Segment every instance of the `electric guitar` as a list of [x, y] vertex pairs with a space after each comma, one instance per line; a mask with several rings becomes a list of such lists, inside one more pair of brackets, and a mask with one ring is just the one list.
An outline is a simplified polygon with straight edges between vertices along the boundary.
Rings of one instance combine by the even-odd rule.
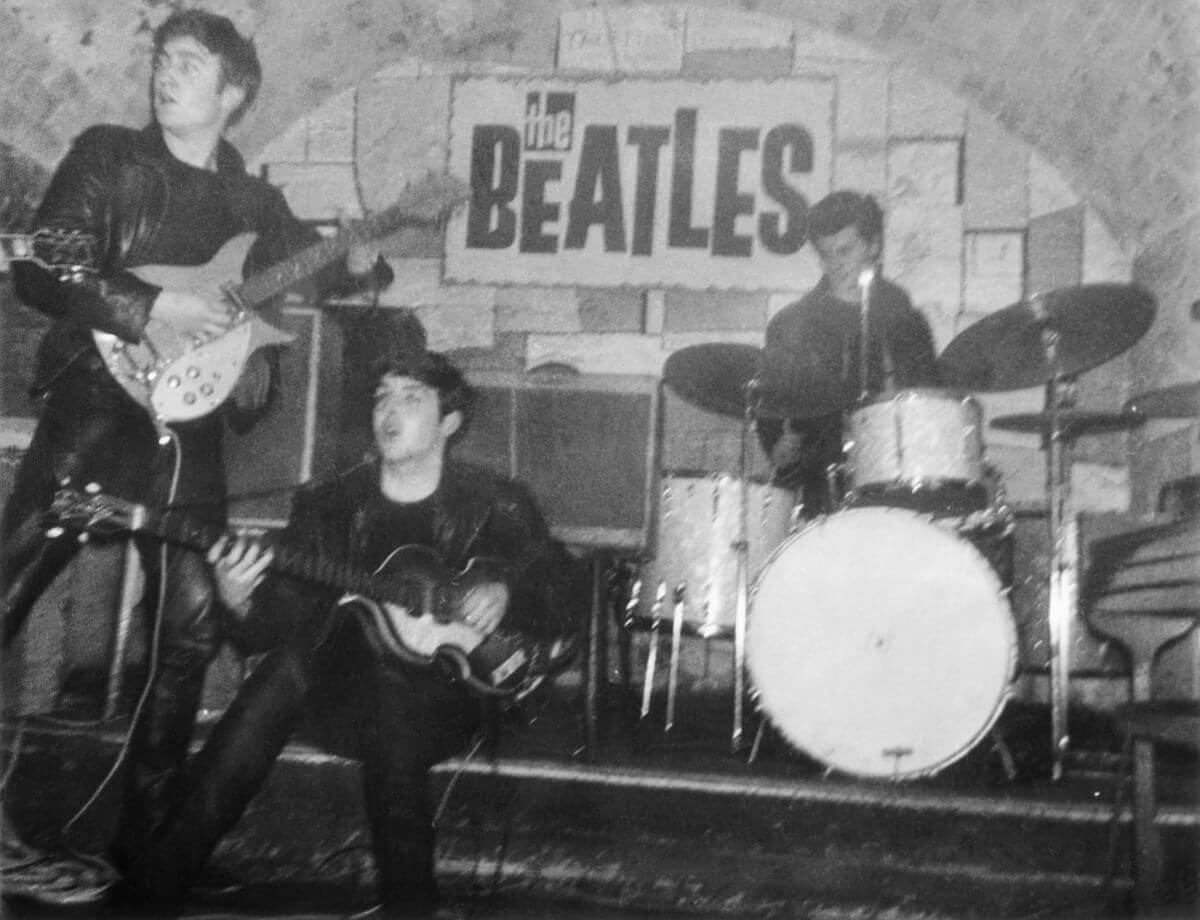
[[[421, 546], [400, 546], [374, 571], [358, 569], [332, 559], [273, 545], [272, 569], [303, 581], [345, 592], [336, 604], [359, 617], [369, 644], [383, 662], [398, 660], [425, 667], [441, 666], [472, 690], [488, 696], [523, 698], [566, 661], [571, 651], [566, 640], [533, 638], [508, 625], [508, 615], [492, 633], [485, 635], [459, 619], [462, 596], [476, 583], [497, 580], [494, 566], [488, 560], [474, 559], [460, 572], [451, 571], [432, 548]], [[173, 510], [157, 512], [147, 506], [107, 495], [63, 489], [56, 494], [50, 513], [63, 527], [98, 534], [144, 532], [164, 541], [204, 552], [227, 532], [222, 526]]]
[[[181, 335], [169, 324], [151, 316], [138, 343], [128, 342], [114, 334], [93, 329], [93, 340], [108, 370], [126, 392], [162, 423], [187, 421], [207, 415], [224, 402], [236, 384], [251, 353], [265, 346], [289, 343], [295, 337], [267, 323], [254, 310], [347, 253], [353, 243], [384, 235], [402, 227], [434, 224], [470, 195], [469, 186], [450, 175], [439, 175], [409, 187], [392, 206], [269, 267], [242, 280], [243, 265], [257, 234], [240, 234], [227, 241], [208, 263], [198, 266], [143, 265], [129, 271], [143, 281], [167, 289], [186, 291], [227, 303], [231, 322], [226, 332], [209, 341]], [[3, 256], [10, 260], [29, 260], [67, 274], [96, 271], [95, 238], [83, 232], [41, 230], [29, 235], [6, 235]]]

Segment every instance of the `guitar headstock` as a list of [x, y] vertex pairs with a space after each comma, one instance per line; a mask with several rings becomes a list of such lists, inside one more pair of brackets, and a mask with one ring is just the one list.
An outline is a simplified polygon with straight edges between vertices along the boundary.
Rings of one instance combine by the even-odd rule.
[[83, 271], [95, 271], [97, 263], [97, 241], [95, 235], [81, 231], [43, 228], [27, 234], [0, 234], [0, 268], [6, 268], [10, 261], [30, 261], [45, 269], [67, 275]]
[[364, 221], [363, 225], [370, 236], [378, 236], [403, 227], [435, 224], [448, 215], [458, 206], [470, 198], [472, 189], [468, 183], [449, 173], [431, 173], [407, 186], [391, 206]]
[[137, 505], [116, 497], [97, 492], [85, 491], [63, 488], [56, 493], [50, 509], [51, 516], [62, 526], [95, 534], [108, 535], [120, 533], [134, 528]]

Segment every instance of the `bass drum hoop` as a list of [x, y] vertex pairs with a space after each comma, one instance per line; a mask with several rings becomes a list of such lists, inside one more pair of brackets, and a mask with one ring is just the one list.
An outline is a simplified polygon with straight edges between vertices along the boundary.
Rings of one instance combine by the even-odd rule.
[[[834, 770], [858, 777], [906, 780], [934, 775], [966, 755], [991, 731], [1013, 691], [1017, 657], [1016, 628], [1006, 591], [988, 560], [965, 539], [904, 508], [866, 507], [820, 517], [776, 547], [751, 589], [746, 644], [749, 678], [760, 709], [791, 745]], [[886, 581], [893, 572], [905, 573], [907, 585]], [[941, 738], [949, 721], [956, 729], [948, 739]], [[947, 618], [943, 611], [952, 604], [961, 609]], [[900, 662], [899, 672], [886, 666], [893, 657]], [[883, 548], [879, 559], [865, 557]]]

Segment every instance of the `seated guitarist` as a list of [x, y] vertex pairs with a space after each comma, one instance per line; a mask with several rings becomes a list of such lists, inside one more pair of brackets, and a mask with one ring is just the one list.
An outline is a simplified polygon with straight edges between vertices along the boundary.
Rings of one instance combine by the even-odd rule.
[[[227, 492], [221, 444], [225, 424], [247, 427], [268, 410], [276, 385], [274, 364], [260, 351], [251, 356], [228, 402], [206, 416], [177, 424], [160, 424], [113, 378], [92, 336], [104, 332], [136, 345], [151, 321], [158, 321], [196, 342], [218, 339], [232, 324], [230, 305], [218, 297], [160, 286], [138, 277], [137, 269], [147, 266], [203, 266], [234, 236], [254, 234], [245, 268], [265, 268], [320, 239], [292, 215], [280, 191], [246, 172], [241, 156], [223, 136], [254, 101], [262, 77], [254, 45], [226, 18], [193, 8], [171, 14], [154, 33], [150, 91], [153, 119], [143, 130], [100, 124], [81, 132], [56, 170], [34, 219], [34, 230], [76, 235], [87, 244], [70, 247], [80, 264], [54, 264], [54, 259], [13, 263], [14, 288], [22, 300], [54, 320], [40, 347], [32, 389], [46, 401], [4, 512], [0, 558], [5, 643], [17, 633], [38, 596], [78, 547], [76, 540], [45, 540], [43, 518], [61, 481], [96, 482], [106, 491], [140, 503], [181, 505], [223, 520]], [[146, 837], [160, 818], [164, 794], [186, 756], [206, 669], [219, 644], [211, 574], [202, 554], [148, 543], [140, 547], [147, 574], [146, 612], [160, 619], [146, 631], [159, 636], [152, 684], [133, 730], [125, 796], [114, 854], [119, 860], [146, 847]], [[385, 283], [391, 278], [375, 247], [363, 242], [316, 278], [317, 291], [346, 290], [355, 275]]]
[[447, 572], [463, 576], [448, 615], [482, 637], [518, 629], [536, 643], [573, 637], [587, 596], [578, 565], [552, 537], [530, 494], [520, 485], [447, 456], [447, 447], [467, 422], [472, 394], [460, 371], [439, 353], [409, 352], [379, 364], [372, 417], [375, 454], [336, 479], [304, 488], [295, 498], [289, 524], [272, 550], [241, 540], [221, 540], [210, 550], [221, 598], [239, 623], [235, 639], [247, 652], [268, 648], [189, 770], [189, 783], [164, 827], [127, 878], [129, 895], [164, 906], [184, 895], [224, 833], [232, 828], [261, 786], [282, 748], [302, 721], [339, 727], [347, 752], [361, 760], [364, 797], [384, 917], [434, 917], [439, 895], [434, 872], [434, 834], [429, 769], [465, 746], [481, 727], [482, 695], [464, 681], [458, 666], [381, 650], [376, 622], [339, 603], [345, 593], [277, 573], [284, 552], [344, 563], [349, 569], [407, 576], [405, 554], [422, 547], [435, 549]]

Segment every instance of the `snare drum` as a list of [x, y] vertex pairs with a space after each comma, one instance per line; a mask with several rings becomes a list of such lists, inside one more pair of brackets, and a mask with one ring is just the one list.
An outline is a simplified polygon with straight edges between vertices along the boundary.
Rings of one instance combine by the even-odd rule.
[[[662, 474], [660, 499], [657, 510], [656, 554], [641, 570], [640, 608], [642, 616], [670, 618], [675, 588], [683, 587], [684, 627], [691, 633], [704, 637], [731, 634], [735, 624], [739, 528], [743, 480], [724, 474], [669, 472]], [[748, 548], [747, 586], [751, 585], [770, 554], [788, 534], [793, 526], [795, 502], [793, 492], [752, 480], [747, 484], [746, 533]], [[665, 608], [656, 612], [654, 608], [662, 584]]]
[[848, 485], [852, 491], [864, 492], [932, 490], [947, 486], [969, 486], [982, 483], [984, 475], [981, 408], [973, 397], [935, 389], [909, 389], [875, 399], [849, 414], [846, 459]]
[[1016, 629], [1005, 591], [988, 561], [966, 540], [921, 515], [899, 508], [870, 507], [838, 512], [789, 537], [770, 558], [754, 587], [747, 631], [747, 663], [760, 708], [791, 744], [832, 768], [859, 776], [904, 779], [933, 774], [966, 755], [992, 727], [1010, 694], [1016, 666]]

